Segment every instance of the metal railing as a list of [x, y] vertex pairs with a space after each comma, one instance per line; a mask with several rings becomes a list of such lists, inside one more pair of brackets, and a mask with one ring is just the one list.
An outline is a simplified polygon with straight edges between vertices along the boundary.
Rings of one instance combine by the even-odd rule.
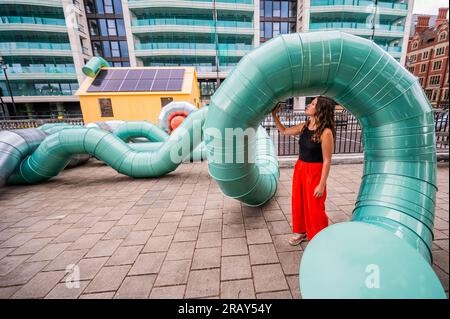
[[[335, 112], [336, 132], [336, 138], [334, 152], [335, 154], [352, 153], [362, 153], [364, 149], [362, 139], [362, 130], [356, 118], [349, 111], [344, 110]], [[278, 156], [291, 156], [299, 154], [299, 136], [285, 136], [281, 135], [276, 127], [271, 115], [268, 115], [262, 123], [272, 138], [278, 151]], [[436, 145], [438, 151], [449, 149], [449, 133], [448, 111], [434, 110], [436, 137]], [[305, 122], [307, 118], [305, 114], [301, 112], [289, 113], [279, 113], [279, 118], [284, 126], [289, 127]]]
[[[350, 153], [363, 153], [362, 131], [357, 119], [347, 110], [335, 111], [336, 131], [335, 154]], [[59, 118], [55, 115], [52, 117], [46, 117], [30, 119], [20, 119], [0, 120], [0, 130], [7, 130], [38, 127], [46, 123], [53, 123], [62, 122], [77, 125], [84, 125], [83, 118], [79, 115], [69, 117]], [[261, 124], [268, 132], [274, 141], [279, 156], [291, 156], [299, 154], [298, 136], [284, 136], [279, 133], [273, 120], [271, 115], [268, 115]], [[449, 127], [448, 110], [434, 110], [437, 151], [445, 151], [449, 149]], [[285, 112], [279, 113], [279, 117], [284, 126], [291, 127], [306, 121], [307, 117], [303, 112]]]
[[66, 118], [50, 117], [46, 116], [46, 117], [39, 118], [39, 116], [34, 116], [37, 118], [31, 119], [20, 119], [0, 120], [0, 130], [8, 130], [30, 128], [36, 128], [44, 124], [49, 123], [66, 123], [74, 125], [84, 125], [83, 118], [78, 116], [76, 117]]
[[[132, 26], [163, 26], [170, 25], [193, 26], [199, 26], [214, 27], [214, 20], [196, 19], [172, 18], [150, 18], [148, 19], [142, 19], [132, 20], [131, 23]], [[217, 27], [243, 28], [253, 28], [253, 22], [233, 21], [222, 21], [218, 20], [217, 23]]]

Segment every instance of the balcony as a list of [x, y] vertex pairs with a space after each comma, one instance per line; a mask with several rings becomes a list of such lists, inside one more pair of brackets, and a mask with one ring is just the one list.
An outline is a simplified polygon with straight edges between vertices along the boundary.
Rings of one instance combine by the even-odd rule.
[[[73, 64], [46, 64], [23, 66], [15, 64], [17, 65], [9, 65], [6, 71], [11, 80], [28, 79], [77, 79], [75, 67]], [[0, 78], [3, 76], [0, 74]]]
[[38, 0], [40, 1], [32, 0], [0, 0], [0, 4], [4, 4], [23, 5], [44, 6], [51, 7], [63, 7], [63, 4], [61, 0]]
[[[340, 12], [344, 11], [348, 12], [363, 13], [372, 14], [374, 10], [374, 2], [369, 0], [311, 0], [311, 13], [336, 12]], [[403, 16], [407, 16], [408, 10], [408, 5], [406, 4], [391, 2], [380, 2], [379, 0], [377, 10], [378, 14], [385, 15]]]
[[[179, 8], [191, 10], [192, 9], [214, 9], [214, 0], [172, 0], [168, 1], [154, 0], [128, 0], [128, 6], [130, 9], [153, 8]], [[216, 0], [215, 7], [218, 10], [230, 10], [237, 11], [254, 12], [254, 0]]]
[[0, 30], [4, 30], [31, 31], [56, 32], [67, 32], [65, 20], [64, 19], [48, 18], [35, 17], [19, 16], [0, 16]]
[[[367, 23], [349, 22], [327, 22], [323, 23], [310, 23], [310, 31], [329, 30], [340, 30], [357, 35], [364, 36], [368, 36], [372, 35], [372, 25]], [[375, 27], [375, 35], [378, 36], [400, 38], [404, 37], [404, 26], [384, 25], [377, 24]]]
[[0, 42], [0, 54], [7, 56], [33, 55], [62, 56], [72, 56], [71, 48], [69, 43], [50, 43], [28, 42]]
[[[135, 33], [168, 32], [178, 32], [201, 33], [214, 33], [214, 21], [210, 20], [192, 19], [186, 19], [168, 18], [166, 19], [146, 19], [132, 20], [132, 32]], [[217, 21], [216, 25], [217, 27], [217, 32], [221, 34], [239, 34], [254, 35], [253, 22], [227, 21]]]
[[[135, 45], [135, 52], [137, 57], [150, 56], [181, 55], [186, 56], [216, 56], [216, 46], [212, 43], [139, 43]], [[243, 56], [254, 48], [252, 45], [240, 44], [218, 44], [218, 54], [221, 56]]]

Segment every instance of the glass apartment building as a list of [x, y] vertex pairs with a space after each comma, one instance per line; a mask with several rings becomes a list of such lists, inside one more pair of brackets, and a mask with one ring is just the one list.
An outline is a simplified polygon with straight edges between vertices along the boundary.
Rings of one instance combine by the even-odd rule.
[[[88, 45], [88, 37], [85, 26], [81, 23], [84, 12], [83, 7], [77, 0], [0, 0], [0, 56], [6, 69], [9, 85], [8, 87], [4, 73], [0, 71], [0, 85], [3, 101], [9, 105], [6, 111], [10, 115], [28, 114], [33, 115], [68, 112], [79, 110], [77, 99], [74, 94], [83, 78], [81, 76], [81, 68], [84, 63], [91, 55]], [[9, 88], [15, 97], [11, 100]]]
[[378, 1], [366, 0], [300, 0], [298, 13], [299, 27], [299, 31], [313, 31], [334, 29], [342, 31], [366, 38], [372, 39], [379, 45], [387, 51], [397, 60], [404, 65], [411, 23], [412, 15], [413, 0], [380, 0]]
[[109, 62], [111, 66], [118, 67], [125, 67], [130, 66], [127, 41], [125, 25], [123, 17], [123, 10], [121, 0], [84, 0], [87, 21], [88, 23], [91, 43], [94, 56], [100, 56]]
[[[312, 32], [322, 30], [340, 30], [374, 40], [400, 62], [404, 63], [412, 15], [412, 0], [379, 0], [375, 6], [376, 0], [160, 0], [0, 0], [0, 56], [4, 62], [18, 114], [22, 115], [57, 114], [80, 112], [78, 98], [73, 95], [84, 78], [81, 68], [92, 56], [103, 56], [112, 66], [196, 66], [203, 103], [208, 103], [211, 96], [244, 55], [262, 43], [280, 34], [295, 32]], [[7, 103], [12, 116], [14, 111], [4, 75], [0, 71], [0, 85], [3, 101]], [[297, 98], [287, 101], [287, 108], [302, 109], [306, 99]]]
[[220, 83], [245, 54], [259, 44], [258, 30], [259, 20], [257, 8], [254, 0], [174, 0], [168, 1], [146, 0], [128, 0], [125, 4], [128, 8], [128, 14], [125, 18], [130, 26], [130, 36], [133, 40], [130, 46], [130, 57], [131, 65], [144, 66], [196, 66], [203, 103], [208, 103], [210, 97]]

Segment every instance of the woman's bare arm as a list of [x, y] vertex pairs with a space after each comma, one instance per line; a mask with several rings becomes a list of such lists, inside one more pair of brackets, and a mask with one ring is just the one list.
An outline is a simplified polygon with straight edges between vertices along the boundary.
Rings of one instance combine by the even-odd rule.
[[304, 123], [299, 124], [295, 126], [287, 128], [282, 124], [277, 114], [276, 114], [279, 108], [280, 107], [276, 107], [274, 111], [272, 111], [272, 116], [276, 125], [276, 126], [282, 135], [291, 136], [300, 134], [301, 130], [304, 125]]
[[330, 129], [325, 129], [322, 135], [321, 140], [323, 161], [323, 165], [321, 178], [320, 183], [321, 186], [325, 186], [329, 173], [331, 164], [331, 160], [334, 149], [334, 142], [333, 135]]

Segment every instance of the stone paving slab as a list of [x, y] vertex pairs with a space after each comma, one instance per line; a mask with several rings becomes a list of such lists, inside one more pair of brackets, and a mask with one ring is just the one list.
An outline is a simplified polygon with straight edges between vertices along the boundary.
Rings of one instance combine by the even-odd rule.
[[[95, 159], [86, 165], [62, 172], [59, 176], [45, 183], [31, 186], [8, 186], [0, 189], [0, 298], [252, 298], [301, 298], [298, 277], [299, 263], [307, 243], [292, 248], [287, 242], [290, 236], [292, 168], [282, 168], [277, 196], [263, 207], [249, 208], [232, 199], [226, 198], [208, 174], [206, 162], [182, 164], [175, 172], [157, 179], [133, 179], [119, 174]], [[358, 192], [363, 168], [361, 164], [332, 166], [328, 183], [327, 213], [331, 224], [349, 220]], [[448, 295], [449, 283], [449, 175], [448, 163], [438, 164], [438, 187], [433, 248], [434, 268]]]

